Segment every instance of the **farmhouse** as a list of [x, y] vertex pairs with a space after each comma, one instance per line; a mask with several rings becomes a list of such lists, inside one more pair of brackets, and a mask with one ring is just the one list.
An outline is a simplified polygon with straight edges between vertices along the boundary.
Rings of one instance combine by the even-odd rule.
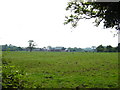
[[34, 49], [32, 50], [34, 51], [40, 51], [40, 48], [36, 48]]
[[48, 46], [47, 51], [65, 51], [65, 48], [63, 47], [49, 47]]

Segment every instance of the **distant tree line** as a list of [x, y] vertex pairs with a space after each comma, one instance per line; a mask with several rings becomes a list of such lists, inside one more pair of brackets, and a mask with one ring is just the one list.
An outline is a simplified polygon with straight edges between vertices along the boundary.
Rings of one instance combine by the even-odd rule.
[[11, 45], [4, 44], [6, 45], [2, 45], [2, 51], [21, 51], [26, 50], [24, 48], [15, 46], [10, 44]]
[[[70, 48], [64, 48], [65, 51], [70, 52], [120, 52], [120, 42], [117, 47], [113, 47], [110, 45], [106, 46], [100, 45], [98, 47], [94, 48], [93, 47], [89, 48], [83, 48], [85, 49], [81, 48], [73, 47], [75, 48], [68, 47]], [[0, 45], [1, 46], [2, 46], [2, 51], [29, 51], [29, 47], [24, 48], [26, 47], [19, 47], [9, 44], [11, 45], [6, 45], [8, 44], [5, 45]], [[45, 48], [35, 48], [34, 46], [33, 51], [46, 51], [48, 50], [44, 47]]]
[[70, 47], [66, 50], [69, 52], [84, 52], [84, 49], [75, 47], [73, 48]]
[[96, 48], [97, 52], [120, 52], [120, 42], [117, 47], [112, 47], [111, 45], [105, 46], [100, 45]]

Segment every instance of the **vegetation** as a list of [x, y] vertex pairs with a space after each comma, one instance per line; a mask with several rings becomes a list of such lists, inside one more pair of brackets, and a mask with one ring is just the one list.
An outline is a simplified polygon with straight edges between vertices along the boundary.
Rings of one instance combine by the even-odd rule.
[[85, 49], [81, 48], [76, 48], [78, 47], [70, 48], [72, 47], [67, 48], [61, 47], [61, 49], [59, 50], [54, 50], [55, 48], [52, 49], [52, 47], [51, 46], [47, 46], [51, 48], [51, 50], [49, 48], [48, 50], [44, 47], [45, 48], [39, 48], [31, 47], [31, 50], [28, 46], [27, 48], [19, 47], [9, 44], [11, 45], [9, 45], [5, 44], [7, 45], [2, 45], [2, 51], [28, 51], [29, 49], [30, 53], [33, 49], [35, 51], [36, 48], [38, 52], [39, 51], [61, 51], [72, 52], [120, 52], [120, 47], [119, 49], [120, 45], [119, 43], [117, 47], [112, 47], [111, 45], [105, 46], [100, 45], [97, 47], [93, 46], [90, 48], [83, 48]]
[[29, 47], [28, 48], [30, 52], [32, 51], [35, 45], [33, 40], [29, 40], [28, 43], [29, 41]]
[[[116, 53], [104, 53], [76, 52], [28, 52], [22, 51], [16, 52], [4, 51], [3, 54], [3, 60], [6, 60], [9, 64], [10, 68], [3, 68], [3, 87], [5, 88], [9, 87], [8, 85], [8, 81], [12, 88], [14, 86], [16, 87], [20, 86], [28, 88], [117, 88], [118, 86], [118, 54]], [[19, 73], [15, 71], [19, 71], [21, 73]], [[13, 80], [9, 79], [12, 78], [13, 78]], [[21, 83], [21, 82], [25, 82], [26, 83]], [[11, 68], [14, 67], [15, 65], [15, 68]], [[12, 77], [10, 76], [11, 74], [12, 76]], [[17, 85], [17, 86], [14, 85], [18, 84]], [[16, 82], [17, 80], [17, 84]]]
[[23, 80], [23, 77], [25, 77], [25, 74], [21, 71], [23, 70], [18, 70], [15, 66], [11, 65], [7, 65], [9, 64], [4, 60], [1, 61], [3, 61], [2, 70], [2, 87], [5, 88], [24, 88], [26, 81]]
[[3, 90], [5, 88], [10, 88], [8, 89], [13, 88], [23, 89], [26, 88], [31, 88], [35, 87], [35, 85], [24, 79], [27, 78], [27, 76], [23, 69], [21, 68], [22, 69], [17, 69], [19, 68], [14, 65], [10, 65], [10, 62], [12, 61], [5, 60], [4, 56], [2, 59], [2, 86]]
[[[24, 48], [15, 46], [10, 44], [11, 45], [9, 45], [5, 44], [7, 45], [2, 45], [2, 51], [20, 51], [24, 50]], [[1, 45], [0, 44], [0, 46], [1, 46]]]
[[[120, 44], [119, 42], [118, 47], [107, 46], [105, 47], [101, 45], [96, 48], [97, 52], [93, 53], [89, 52], [78, 52], [82, 50], [81, 48], [68, 48], [72, 51], [77, 51], [75, 52], [31, 52], [33, 49], [35, 45], [33, 40], [28, 40], [29, 44], [28, 48], [30, 52], [25, 52], [23, 48], [10, 45], [4, 45], [2, 49], [3, 53], [2, 62], [2, 84], [3, 88], [17, 88], [21, 89], [28, 88], [77, 88], [75, 89], [82, 88], [118, 88], [118, 55], [117, 50], [120, 51]], [[68, 3], [68, 7], [65, 9], [73, 12], [70, 16], [66, 16], [66, 19], [65, 24], [71, 23], [73, 27], [76, 27], [79, 20], [85, 18], [85, 19], [96, 18], [95, 23], [96, 21], [96, 26], [98, 26], [102, 20], [105, 28], [115, 27], [117, 29], [115, 30], [120, 30], [120, 9], [119, 11], [120, 4], [118, 3], [114, 3], [108, 2], [110, 3], [90, 2], [80, 2], [79, 0], [75, 0]], [[17, 52], [10, 52], [12, 51], [19, 51]], [[93, 49], [95, 49], [94, 46]], [[99, 52], [101, 53], [96, 53]]]
[[79, 20], [82, 19], [88, 19], [95, 18], [95, 21], [97, 27], [102, 21], [103, 21], [105, 29], [106, 28], [111, 28], [115, 27], [117, 29], [115, 30], [120, 30], [120, 12], [119, 8], [120, 6], [120, 2], [97, 2], [98, 1], [94, 2], [89, 2], [89, 0], [85, 2], [85, 0], [70, 0], [72, 1], [68, 2], [68, 6], [66, 7], [66, 11], [67, 10], [71, 11], [71, 15], [67, 16], [66, 17], [65, 24], [71, 23], [73, 27], [76, 27]]
[[113, 47], [110, 45], [109, 45], [105, 47], [101, 45], [100, 45], [96, 48], [97, 52], [119, 52], [119, 49], [117, 45], [117, 47]]

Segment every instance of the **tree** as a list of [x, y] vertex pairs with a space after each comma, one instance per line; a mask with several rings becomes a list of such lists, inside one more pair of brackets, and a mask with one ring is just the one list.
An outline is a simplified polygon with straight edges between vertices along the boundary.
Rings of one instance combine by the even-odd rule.
[[113, 52], [114, 50], [113, 51], [114, 48], [110, 45], [106, 47], [106, 51], [109, 52]]
[[29, 40], [28, 43], [29, 41], [29, 47], [28, 48], [30, 52], [33, 50], [34, 46], [37, 46], [35, 45], [33, 40]]
[[97, 52], [104, 52], [105, 50], [105, 48], [101, 45], [100, 45], [96, 48]]
[[8, 45], [6, 44], [4, 45], [2, 45], [2, 51], [6, 51], [8, 47]]
[[19, 51], [22, 51], [24, 49], [20, 47], [17, 47], [18, 52]]
[[95, 52], [96, 46], [92, 46], [93, 52]]
[[72, 26], [75, 27], [77, 26], [77, 22], [78, 23], [80, 19], [88, 19], [95, 18], [95, 20], [96, 26], [100, 26], [98, 25], [103, 21], [105, 29], [106, 28], [113, 28], [113, 27], [120, 31], [120, 12], [119, 8], [120, 6], [120, 2], [97, 2], [98, 1], [96, 0], [96, 2], [82, 2], [81, 0], [73, 0], [69, 2], [68, 1], [68, 6], [66, 7], [66, 11], [67, 10], [71, 11], [71, 15], [65, 17], [66, 19], [64, 23], [65, 24], [71, 23]]
[[119, 53], [120, 51], [120, 43], [118, 43], [118, 47], [117, 48]]
[[113, 47], [113, 52], [118, 52], [118, 47], [117, 49], [118, 45], [117, 47]]

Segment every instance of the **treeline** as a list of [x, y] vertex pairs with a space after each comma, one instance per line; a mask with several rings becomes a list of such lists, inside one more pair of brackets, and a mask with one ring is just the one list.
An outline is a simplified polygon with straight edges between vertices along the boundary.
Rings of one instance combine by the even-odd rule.
[[4, 45], [1, 45], [2, 49], [2, 51], [24, 51], [26, 49], [24, 48], [15, 46], [10, 44], [11, 45], [6, 45], [8, 44]]
[[111, 45], [105, 46], [100, 45], [96, 48], [97, 52], [120, 52], [120, 42], [117, 47], [112, 47]]
[[[120, 52], [120, 42], [117, 47], [113, 47], [110, 45], [106, 46], [100, 45], [99, 46], [95, 48], [96, 47], [92, 48], [93, 47], [89, 48], [83, 48], [85, 49], [81, 48], [74, 47], [76, 48], [72, 48], [68, 47], [70, 48], [66, 48], [64, 49], [68, 52]], [[11, 45], [6, 45], [8, 44], [4, 45], [0, 45], [2, 47], [2, 51], [29, 51], [29, 48], [27, 47], [19, 47], [9, 44]], [[48, 50], [44, 48], [46, 47], [42, 48], [35, 48], [34, 46], [33, 51], [46, 51]]]

